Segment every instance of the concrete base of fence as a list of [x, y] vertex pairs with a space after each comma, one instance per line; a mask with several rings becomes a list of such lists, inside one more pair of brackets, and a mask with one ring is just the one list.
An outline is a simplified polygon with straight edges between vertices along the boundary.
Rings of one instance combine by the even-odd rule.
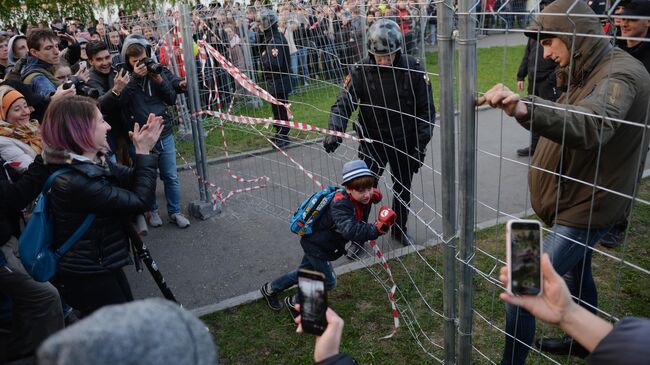
[[192, 201], [188, 206], [188, 211], [190, 216], [203, 220], [213, 217], [221, 213], [221, 205], [218, 201], [216, 205], [215, 205], [201, 201]]

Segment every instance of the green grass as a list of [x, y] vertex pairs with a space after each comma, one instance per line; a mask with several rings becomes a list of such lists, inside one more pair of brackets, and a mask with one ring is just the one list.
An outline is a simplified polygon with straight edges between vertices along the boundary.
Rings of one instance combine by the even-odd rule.
[[[443, 340], [442, 318], [430, 310], [422, 299], [421, 294], [433, 310], [442, 313], [442, 281], [433, 270], [442, 274], [442, 247], [437, 246], [421, 252], [390, 261], [391, 268], [399, 289], [396, 298], [401, 311], [402, 326], [394, 338], [382, 341], [378, 339], [391, 332], [392, 320], [386, 292], [373, 273], [387, 286], [387, 275], [380, 266], [339, 276], [337, 286], [329, 295], [330, 305], [346, 320], [341, 351], [350, 354], [362, 363], [379, 364], [416, 364], [435, 363], [419, 345], [418, 341], [435, 356], [443, 358], [442, 350], [426, 344], [424, 336], [441, 345]], [[298, 335], [286, 309], [277, 313], [270, 310], [264, 301], [258, 301], [202, 317], [214, 334], [219, 347], [221, 364], [306, 364], [312, 361], [313, 339], [310, 335]], [[596, 252], [593, 261], [593, 270], [599, 293], [599, 308], [619, 318], [628, 315], [650, 317], [650, 288], [648, 275]], [[504, 307], [497, 295], [502, 291], [483, 277], [474, 274], [474, 310], [486, 318], [489, 324], [474, 313], [473, 345], [493, 361], [500, 359], [504, 341], [500, 329], [504, 329]], [[603, 249], [608, 253], [644, 268], [650, 268], [650, 207], [638, 204], [635, 208], [628, 232], [625, 246], [612, 250]], [[477, 232], [476, 245], [482, 252], [476, 251], [474, 266], [494, 279], [501, 265], [487, 255], [504, 259], [504, 225], [500, 225]], [[639, 197], [650, 201], [650, 178], [642, 182]], [[538, 335], [559, 334], [558, 330], [547, 325], [538, 325]], [[421, 330], [418, 340], [409, 333], [407, 324], [414, 324], [415, 318]], [[551, 361], [531, 353], [530, 363], [546, 364]], [[475, 350], [472, 355], [474, 363], [489, 363]], [[561, 363], [567, 363], [567, 357], [551, 357]]]
[[[479, 48], [477, 62], [477, 89], [479, 93], [484, 92], [496, 83], [501, 82], [514, 89], [516, 85], [516, 73], [524, 50], [524, 46]], [[295, 121], [308, 123], [320, 127], [327, 127], [330, 109], [343, 85], [322, 85], [316, 90], [309, 90], [290, 96]], [[249, 126], [239, 126], [228, 123], [224, 126], [229, 150], [233, 152], [243, 152], [269, 146], [268, 142]], [[213, 118], [205, 118], [206, 128], [209, 132], [206, 141], [206, 151], [209, 158], [224, 156], [224, 147], [220, 131], [213, 128], [216, 122]], [[435, 75], [430, 77], [434, 92], [434, 103], [439, 111], [439, 95], [438, 62], [437, 53], [428, 52], [425, 64], [426, 70]], [[233, 110], [233, 114], [257, 117], [272, 117], [270, 103], [264, 102], [260, 108], [243, 107]], [[189, 161], [193, 161], [194, 151], [192, 142], [178, 139], [177, 144], [178, 152]], [[291, 135], [298, 139], [315, 138], [317, 135], [292, 130]], [[271, 134], [272, 130], [257, 125], [256, 129], [266, 134]], [[455, 73], [458, 74], [458, 55], [456, 61]], [[454, 90], [459, 90], [456, 84]]]

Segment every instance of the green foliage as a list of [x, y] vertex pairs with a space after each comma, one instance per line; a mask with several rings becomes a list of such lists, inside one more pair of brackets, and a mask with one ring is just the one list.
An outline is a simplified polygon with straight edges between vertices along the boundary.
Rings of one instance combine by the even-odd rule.
[[[20, 26], [24, 22], [31, 24], [35, 24], [41, 21], [48, 25], [54, 18], [78, 18], [84, 21], [95, 19], [95, 11], [103, 10], [110, 7], [126, 11], [128, 14], [140, 9], [147, 10], [155, 10], [160, 3], [150, 0], [100, 0], [96, 1], [80, 0], [57, 1], [51, 0], [3, 0], [0, 4], [0, 24]], [[172, 6], [176, 1], [172, 1], [169, 2]]]

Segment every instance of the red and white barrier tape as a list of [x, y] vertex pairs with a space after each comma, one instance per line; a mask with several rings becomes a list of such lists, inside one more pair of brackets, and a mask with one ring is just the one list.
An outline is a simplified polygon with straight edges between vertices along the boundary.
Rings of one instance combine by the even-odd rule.
[[219, 52], [204, 40], [198, 40], [199, 49], [205, 49], [209, 55], [213, 57], [243, 88], [252, 94], [266, 101], [275, 105], [284, 106], [286, 109], [289, 120], [293, 120], [293, 114], [290, 108], [290, 103], [284, 103], [278, 100], [268, 92], [255, 83], [244, 73], [240, 70], [228, 60]]
[[382, 339], [388, 339], [392, 337], [396, 334], [400, 324], [399, 317], [399, 313], [395, 301], [395, 294], [397, 287], [392, 274], [390, 267], [381, 250], [377, 245], [375, 240], [370, 240], [369, 244], [374, 251], [376, 255], [382, 262], [382, 264], [389, 277], [389, 278], [393, 285], [392, 286], [389, 293], [389, 299], [392, 309], [392, 313], [394, 324], [393, 331], [388, 335], [381, 338]]
[[314, 126], [306, 123], [290, 121], [276, 120], [269, 118], [252, 117], [240, 115], [236, 115], [208, 110], [203, 110], [196, 114], [201, 115], [209, 115], [220, 119], [234, 123], [251, 125], [266, 124], [272, 124], [280, 126], [284, 126], [304, 131], [316, 131], [325, 134], [337, 136], [346, 139], [357, 141], [361, 141], [369, 143], [373, 143], [373, 140], [368, 138], [359, 138], [347, 133]]

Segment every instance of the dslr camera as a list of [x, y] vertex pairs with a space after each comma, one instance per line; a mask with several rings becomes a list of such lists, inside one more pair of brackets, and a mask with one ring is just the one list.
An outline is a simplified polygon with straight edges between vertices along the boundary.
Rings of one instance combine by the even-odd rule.
[[144, 65], [147, 67], [147, 71], [156, 74], [161, 74], [163, 71], [163, 65], [154, 61], [154, 60], [148, 57], [146, 57], [139, 61], [137, 65]]
[[100, 94], [99, 90], [88, 86], [84, 81], [80, 79], [76, 76], [72, 76], [71, 80], [64, 83], [63, 85], [63, 89], [70, 89], [74, 84], [76, 91], [77, 95], [90, 97], [95, 99], [99, 99]]

